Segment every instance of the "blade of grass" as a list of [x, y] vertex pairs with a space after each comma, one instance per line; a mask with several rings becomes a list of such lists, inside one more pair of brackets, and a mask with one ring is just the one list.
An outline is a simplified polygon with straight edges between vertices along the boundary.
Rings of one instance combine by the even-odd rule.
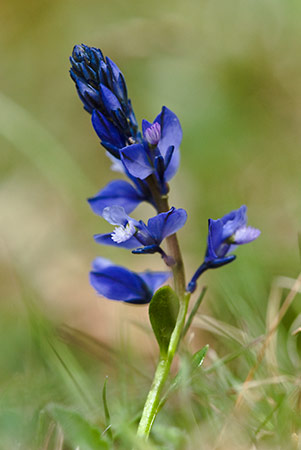
[[104, 409], [105, 417], [106, 428], [103, 434], [106, 433], [111, 441], [113, 441], [113, 436], [111, 426], [111, 420], [107, 402], [107, 383], [108, 377], [106, 377], [103, 387], [102, 393], [102, 397]]
[[190, 313], [188, 318], [186, 322], [184, 327], [182, 336], [184, 337], [187, 333], [192, 323], [193, 319], [198, 311], [198, 310], [203, 299], [205, 295], [207, 290], [207, 286], [204, 286]]

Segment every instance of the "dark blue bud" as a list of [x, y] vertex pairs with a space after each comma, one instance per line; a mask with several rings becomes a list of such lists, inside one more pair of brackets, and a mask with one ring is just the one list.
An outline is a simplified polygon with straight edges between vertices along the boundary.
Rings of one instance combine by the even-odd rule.
[[130, 132], [129, 125], [126, 116], [122, 110], [123, 109], [119, 108], [113, 111], [112, 110], [112, 115], [114, 118], [120, 129], [121, 128], [125, 134], [130, 136], [131, 133]]
[[121, 107], [120, 103], [114, 93], [108, 88], [104, 85], [100, 83], [100, 91], [102, 100], [106, 110], [109, 115], [111, 115], [113, 111], [116, 111], [117, 109], [121, 109]]
[[91, 86], [84, 83], [79, 79], [76, 81], [76, 85], [79, 96], [84, 104], [85, 107], [88, 112], [92, 113], [93, 110], [101, 108], [101, 99], [98, 91]]
[[72, 57], [76, 62], [80, 62], [84, 60], [85, 58], [85, 51], [82, 45], [75, 45], [72, 52]]
[[[118, 140], [125, 146], [129, 143], [138, 142], [142, 142], [134, 112], [130, 101], [128, 97], [126, 83], [123, 74], [115, 63], [108, 58], [104, 58], [103, 54], [99, 49], [81, 44], [74, 47], [70, 59], [71, 67], [70, 74], [77, 87], [78, 94], [86, 109], [91, 115], [94, 109], [103, 115], [106, 120], [110, 122], [114, 128], [119, 134]], [[113, 154], [117, 157], [116, 148], [120, 148], [120, 142], [116, 143], [116, 131], [110, 135], [101, 136], [101, 143]], [[103, 131], [95, 128], [98, 134], [102, 134]]]

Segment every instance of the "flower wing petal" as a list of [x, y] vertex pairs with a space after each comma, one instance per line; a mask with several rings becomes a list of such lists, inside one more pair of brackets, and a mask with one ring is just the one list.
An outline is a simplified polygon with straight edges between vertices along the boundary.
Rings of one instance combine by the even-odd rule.
[[235, 233], [235, 231], [242, 227], [246, 225], [247, 221], [247, 217], [246, 213], [248, 208], [244, 205], [242, 205], [239, 209], [232, 211], [224, 216], [220, 219], [222, 221], [223, 225], [223, 240], [227, 239]]
[[146, 271], [142, 273], [139, 273], [139, 275], [144, 281], [147, 285], [153, 295], [156, 290], [171, 276], [171, 272], [158, 272]]
[[98, 243], [103, 245], [107, 245], [124, 248], [125, 249], [129, 249], [131, 250], [140, 247], [141, 245], [140, 241], [139, 241], [133, 236], [127, 240], [119, 243], [115, 242], [112, 238], [112, 233], [107, 233], [105, 234], [98, 234], [94, 235], [94, 240]]
[[216, 259], [218, 257], [216, 253], [221, 244], [223, 239], [222, 235], [223, 231], [223, 224], [221, 220], [219, 219], [217, 220], [209, 219], [208, 224], [208, 239], [207, 250], [206, 254], [205, 261], [208, 261]]
[[233, 238], [235, 245], [240, 245], [248, 243], [258, 238], [261, 233], [261, 231], [260, 230], [250, 226], [247, 227], [246, 226], [239, 228], [234, 234]]
[[100, 191], [93, 197], [88, 199], [88, 201], [94, 213], [98, 215], [102, 215], [104, 208], [111, 205], [119, 205], [124, 207], [126, 213], [129, 213], [134, 210], [139, 203], [145, 199], [136, 191], [136, 190], [131, 184], [125, 181], [121, 180], [115, 180], [107, 184], [105, 188]]
[[160, 244], [164, 238], [176, 232], [183, 227], [187, 219], [187, 212], [183, 209], [176, 209], [173, 207], [167, 212], [161, 213], [154, 217], [149, 219], [147, 225], [149, 232], [157, 244]]
[[98, 271], [90, 271], [90, 283], [100, 295], [102, 295], [110, 299], [135, 303], [148, 303], [151, 298], [151, 294], [144, 280], [137, 274], [125, 268], [118, 266], [110, 265]]
[[134, 144], [129, 146], [125, 147], [120, 151], [122, 160], [126, 168], [131, 175], [142, 180], [146, 178], [154, 172], [154, 168], [153, 168], [145, 150], [142, 144]]

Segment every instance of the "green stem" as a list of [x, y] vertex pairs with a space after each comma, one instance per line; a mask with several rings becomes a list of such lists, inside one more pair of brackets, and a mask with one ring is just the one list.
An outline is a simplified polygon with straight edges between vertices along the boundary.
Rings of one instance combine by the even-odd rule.
[[152, 426], [157, 414], [160, 401], [160, 395], [165, 382], [168, 376], [173, 359], [178, 347], [184, 325], [187, 312], [190, 295], [190, 293], [186, 293], [181, 299], [179, 312], [176, 324], [171, 337], [166, 358], [161, 356], [155, 373], [152, 385], [147, 398], [137, 432], [137, 436], [145, 440], [148, 439]]
[[[175, 291], [179, 299], [180, 303], [179, 311], [175, 327], [170, 339], [167, 355], [161, 356], [155, 373], [152, 385], [146, 400], [137, 433], [137, 436], [146, 441], [148, 438], [153, 424], [157, 414], [160, 401], [160, 396], [165, 382], [169, 374], [170, 368], [181, 338], [187, 312], [190, 295], [190, 293], [185, 292], [186, 288], [184, 266], [176, 233], [166, 238], [168, 253], [173, 259], [175, 263], [172, 267]], [[154, 176], [149, 176], [147, 181], [155, 202], [158, 213], [166, 212], [170, 209], [167, 195], [162, 196], [159, 191], [157, 182]]]

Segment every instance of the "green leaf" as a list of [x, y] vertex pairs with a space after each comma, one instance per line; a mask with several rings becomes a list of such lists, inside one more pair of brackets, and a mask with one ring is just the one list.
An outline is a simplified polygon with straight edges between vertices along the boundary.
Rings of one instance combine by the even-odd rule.
[[205, 345], [202, 349], [196, 352], [189, 360], [189, 377], [187, 380], [187, 371], [182, 368], [172, 381], [167, 391], [161, 400], [159, 404], [158, 409], [159, 411], [163, 407], [167, 400], [167, 399], [171, 393], [180, 388], [181, 384], [185, 381], [190, 382], [197, 369], [201, 367], [205, 358], [207, 352], [209, 348], [209, 345]]
[[[207, 352], [209, 348], [208, 344], [194, 354], [189, 359], [189, 379], [191, 379], [194, 374], [199, 367], [201, 367], [202, 364], [205, 358]], [[181, 369], [172, 382], [170, 388], [173, 389], [178, 387], [183, 381], [184, 377], [187, 377], [187, 370], [185, 370]]]
[[47, 409], [49, 413], [53, 418], [53, 419], [59, 423], [63, 430], [64, 436], [68, 443], [75, 448], [79, 448], [83, 450], [106, 450], [110, 448], [107, 441], [102, 438], [100, 430], [96, 427], [87, 421], [77, 412], [58, 405], [52, 404]]
[[209, 348], [209, 345], [205, 345], [202, 349], [198, 351], [193, 355], [191, 364], [192, 372], [192, 373], [198, 368], [201, 366], [204, 360], [206, 355]]
[[162, 356], [166, 356], [171, 335], [174, 329], [179, 309], [179, 301], [174, 291], [168, 286], [164, 286], [155, 293], [150, 303], [149, 310], [149, 317], [155, 335], [160, 348], [160, 352]]

